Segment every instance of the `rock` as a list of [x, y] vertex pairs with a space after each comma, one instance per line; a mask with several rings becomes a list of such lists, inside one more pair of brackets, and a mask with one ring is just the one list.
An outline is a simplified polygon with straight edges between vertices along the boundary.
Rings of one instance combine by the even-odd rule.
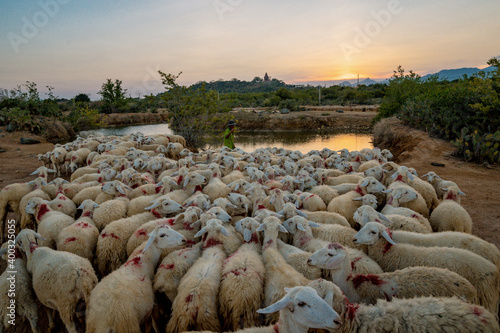
[[289, 109], [285, 108], [283, 109], [281, 109], [280, 112], [282, 114], [287, 114], [291, 111]]
[[17, 125], [13, 123], [9, 123], [6, 128], [7, 132], [13, 132], [17, 129]]
[[6, 152], [6, 150], [2, 148], [0, 148], [0, 153]]
[[40, 143], [40, 140], [29, 138], [25, 138], [21, 137], [20, 140], [21, 144], [36, 144]]
[[435, 162], [431, 162], [431, 165], [435, 166], [444, 167], [445, 165], [446, 164]]

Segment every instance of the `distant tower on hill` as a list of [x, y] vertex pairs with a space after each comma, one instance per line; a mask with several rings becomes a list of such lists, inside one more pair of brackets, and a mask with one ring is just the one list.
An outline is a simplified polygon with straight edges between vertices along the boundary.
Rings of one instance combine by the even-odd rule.
[[266, 71], [264, 78], [264, 82], [269, 82], [270, 80], [268, 75]]

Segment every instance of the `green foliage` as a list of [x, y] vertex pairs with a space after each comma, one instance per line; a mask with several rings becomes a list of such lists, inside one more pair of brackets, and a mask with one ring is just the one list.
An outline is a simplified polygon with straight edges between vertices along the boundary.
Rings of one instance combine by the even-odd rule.
[[117, 79], [113, 83], [111, 79], [107, 79], [107, 81], [101, 85], [101, 89], [98, 93], [102, 98], [103, 104], [101, 112], [106, 113], [113, 113], [118, 111], [122, 107], [126, 105], [125, 95], [126, 91], [122, 86], [122, 81]]
[[446, 81], [441, 81], [436, 77], [432, 77], [428, 80], [422, 81], [417, 76], [405, 75], [399, 67], [398, 74], [390, 83], [387, 89], [387, 94], [381, 106], [378, 119], [396, 114], [403, 123], [426, 131], [437, 137], [452, 141], [458, 148], [458, 155], [468, 160], [482, 162], [498, 163], [498, 133], [500, 126], [500, 62], [494, 58], [487, 63], [497, 68], [487, 74], [481, 72], [477, 75], [450, 82]]
[[32, 121], [32, 117], [28, 110], [17, 107], [11, 108], [5, 108], [0, 111], [0, 115], [5, 121], [5, 123], [12, 123], [16, 125], [18, 129], [23, 130], [27, 130], [30, 128], [29, 125]]
[[74, 100], [77, 104], [79, 102], [83, 103], [87, 103], [91, 101], [89, 95], [90, 94], [79, 93], [81, 94], [76, 95], [74, 99]]
[[163, 98], [169, 111], [169, 117], [170, 127], [178, 134], [184, 137], [188, 146], [194, 148], [199, 148], [208, 143], [220, 142], [222, 139], [222, 132], [227, 121], [232, 118], [223, 108], [220, 103], [216, 92], [212, 90], [207, 90], [204, 85], [195, 90], [177, 84], [176, 81], [182, 72], [176, 75], [163, 73], [162, 71], [158, 71], [167, 92], [163, 94]]
[[102, 117], [99, 113], [98, 109], [92, 108], [86, 103], [74, 103], [73, 109], [70, 113], [65, 119], [73, 126], [75, 130], [79, 131], [81, 130], [100, 127], [104, 127], [106, 124]]

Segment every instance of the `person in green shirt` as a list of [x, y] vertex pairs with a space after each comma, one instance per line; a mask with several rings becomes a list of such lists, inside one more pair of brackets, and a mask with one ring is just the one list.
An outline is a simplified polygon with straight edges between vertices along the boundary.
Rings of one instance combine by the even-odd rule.
[[236, 122], [234, 120], [230, 120], [228, 123], [224, 133], [224, 146], [226, 146], [231, 149], [231, 150], [235, 148], [234, 143], [234, 134]]

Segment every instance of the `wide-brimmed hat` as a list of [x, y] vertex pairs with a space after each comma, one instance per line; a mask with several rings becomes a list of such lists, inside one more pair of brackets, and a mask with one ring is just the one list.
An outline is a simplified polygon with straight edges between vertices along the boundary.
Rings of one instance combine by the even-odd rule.
[[227, 124], [227, 126], [235, 126], [236, 124], [237, 123], [233, 120], [230, 120]]

